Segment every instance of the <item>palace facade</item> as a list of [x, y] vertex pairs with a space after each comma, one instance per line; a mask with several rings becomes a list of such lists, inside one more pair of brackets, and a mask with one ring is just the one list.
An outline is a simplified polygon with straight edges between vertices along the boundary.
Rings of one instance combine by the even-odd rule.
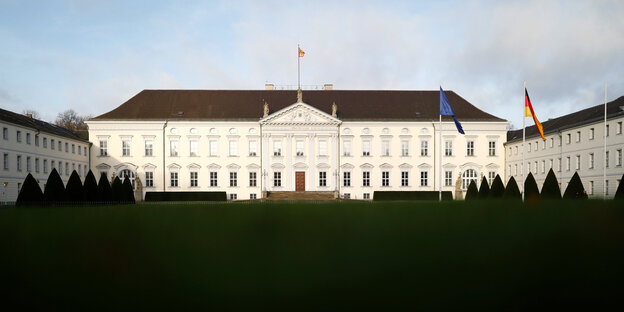
[[444, 117], [439, 123], [439, 91], [332, 90], [331, 85], [316, 91], [275, 90], [268, 84], [266, 90], [144, 90], [115, 109], [88, 121], [90, 140], [93, 144], [90, 169], [97, 175], [105, 173], [109, 176], [128, 176], [134, 181], [139, 180], [143, 192], [152, 191], [225, 191], [229, 199], [254, 199], [266, 196], [266, 191], [330, 191], [343, 198], [372, 199], [373, 191], [437, 191], [441, 182], [443, 190], [456, 192], [456, 183], [464, 192], [470, 181], [485, 176], [492, 181], [496, 174], [504, 175], [505, 165], [504, 144], [506, 140], [508, 122], [482, 111], [452, 91], [445, 92], [466, 134], [459, 135], [451, 118]]

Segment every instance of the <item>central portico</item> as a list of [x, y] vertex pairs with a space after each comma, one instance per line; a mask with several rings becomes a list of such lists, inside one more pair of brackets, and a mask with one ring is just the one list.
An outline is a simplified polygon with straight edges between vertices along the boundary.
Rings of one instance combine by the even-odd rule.
[[[338, 135], [341, 121], [335, 117], [307, 104], [302, 101], [301, 91], [299, 91], [297, 102], [271, 114], [267, 114], [270, 103], [265, 103], [265, 115], [260, 121], [262, 137], [261, 151], [262, 155], [263, 181], [264, 191], [338, 191], [339, 148]], [[336, 107], [333, 103], [332, 111], [335, 116]]]

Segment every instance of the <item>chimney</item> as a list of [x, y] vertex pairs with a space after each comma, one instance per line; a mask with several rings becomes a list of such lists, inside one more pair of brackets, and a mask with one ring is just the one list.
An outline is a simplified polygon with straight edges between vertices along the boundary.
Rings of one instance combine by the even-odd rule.
[[30, 119], [32, 119], [33, 118], [31, 113], [27, 113], [26, 116]]
[[275, 86], [274, 88], [274, 84], [270, 83], [266, 83], [265, 86], [265, 90], [274, 90]]
[[333, 90], [333, 84], [324, 84], [324, 88], [322, 89], [327, 90]]

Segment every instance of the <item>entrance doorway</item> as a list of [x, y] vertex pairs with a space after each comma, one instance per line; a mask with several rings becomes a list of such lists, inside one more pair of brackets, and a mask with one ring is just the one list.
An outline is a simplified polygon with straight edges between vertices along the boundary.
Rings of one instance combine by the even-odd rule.
[[305, 172], [296, 172], [296, 191], [305, 191]]

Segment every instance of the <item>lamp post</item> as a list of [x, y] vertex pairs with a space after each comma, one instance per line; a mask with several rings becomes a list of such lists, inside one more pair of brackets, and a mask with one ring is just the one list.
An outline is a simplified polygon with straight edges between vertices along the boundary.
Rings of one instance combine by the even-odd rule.
[[7, 190], [8, 182], [4, 182], [3, 184], [4, 190], [3, 189], [4, 197], [4, 202], [2, 203], [6, 204], [7, 202]]

